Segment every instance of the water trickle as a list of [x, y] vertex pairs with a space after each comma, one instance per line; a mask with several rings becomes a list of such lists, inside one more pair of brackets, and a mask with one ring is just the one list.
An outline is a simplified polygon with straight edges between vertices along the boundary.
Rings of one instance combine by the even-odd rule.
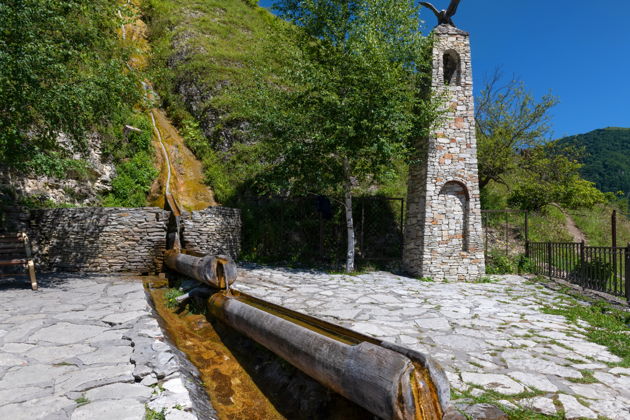
[[151, 298], [169, 337], [199, 370], [210, 400], [220, 419], [240, 420], [273, 419], [309, 419], [324, 418], [334, 420], [356, 420], [371, 419], [375, 417], [362, 408], [324, 387], [263, 347], [219, 322], [207, 318], [203, 315], [187, 312], [175, 313], [166, 307], [164, 295], [166, 288], [160, 288], [158, 284], [147, 284]]

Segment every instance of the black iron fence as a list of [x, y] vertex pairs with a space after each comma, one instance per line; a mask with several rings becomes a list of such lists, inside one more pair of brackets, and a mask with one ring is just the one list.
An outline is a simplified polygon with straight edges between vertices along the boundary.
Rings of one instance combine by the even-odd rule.
[[588, 289], [599, 291], [620, 297], [626, 297], [630, 302], [630, 244], [626, 247], [596, 247], [586, 246], [584, 242], [580, 243], [527, 242], [526, 253], [532, 264], [535, 274], [545, 275], [551, 278], [559, 278]]
[[[341, 267], [345, 260], [347, 245], [347, 233], [344, 206], [340, 200], [321, 196], [296, 198], [254, 198], [240, 201], [237, 206], [242, 210], [243, 231], [241, 259], [274, 263], [291, 263], [308, 265], [321, 264]], [[355, 229], [356, 251], [357, 262], [380, 262], [387, 263], [401, 260], [403, 243], [404, 199], [378, 196], [353, 198], [353, 216]]]

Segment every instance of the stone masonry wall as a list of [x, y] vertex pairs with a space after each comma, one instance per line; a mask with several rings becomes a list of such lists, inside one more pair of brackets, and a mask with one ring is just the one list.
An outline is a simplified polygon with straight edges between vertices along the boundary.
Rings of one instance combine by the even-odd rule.
[[[414, 275], [438, 279], [463, 280], [476, 278], [484, 274], [485, 269], [478, 174], [471, 58], [468, 33], [448, 25], [439, 25], [434, 31], [432, 94], [443, 100], [444, 114], [438, 121], [431, 137], [418, 146], [422, 156], [420, 163], [410, 168], [408, 191], [408, 203], [403, 262], [406, 271]], [[450, 82], [445, 85], [445, 53], [451, 57], [459, 57], [459, 66]]]
[[182, 247], [187, 250], [193, 251], [205, 254], [220, 255], [228, 255], [235, 259], [238, 255], [240, 251], [241, 239], [241, 217], [240, 210], [226, 207], [209, 207], [207, 209], [190, 213], [183, 213], [181, 220], [183, 229], [182, 236]]
[[166, 229], [170, 212], [157, 208], [60, 208], [58, 209], [34, 210], [27, 219], [27, 229], [32, 245], [37, 269], [43, 271], [51, 271], [125, 273], [152, 273], [161, 271], [166, 240]]
[[[162, 271], [170, 212], [157, 208], [68, 208], [33, 210], [21, 209], [4, 209], [0, 227], [8, 231], [26, 231], [30, 238], [37, 270], [48, 271], [123, 273], [153, 273]], [[240, 251], [241, 237], [241, 223], [240, 210], [221, 207], [211, 207], [204, 210], [182, 214], [183, 247], [188, 250], [216, 255], [226, 254], [236, 259]]]

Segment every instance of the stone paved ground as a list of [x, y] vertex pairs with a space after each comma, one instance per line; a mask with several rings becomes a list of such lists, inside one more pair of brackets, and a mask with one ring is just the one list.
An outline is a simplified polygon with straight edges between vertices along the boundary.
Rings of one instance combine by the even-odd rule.
[[[584, 329], [568, 322], [564, 317], [541, 313], [541, 307], [559, 302], [563, 295], [533, 284], [518, 276], [503, 276], [495, 283], [428, 283], [387, 273], [373, 273], [356, 276], [333, 275], [317, 272], [249, 267], [241, 269], [235, 288], [271, 302], [324, 319], [385, 340], [392, 341], [429, 354], [441, 362], [446, 371], [453, 389], [480, 395], [489, 388], [507, 396], [538, 390], [545, 393], [532, 398], [515, 400], [516, 404], [547, 414], [555, 414], [561, 406], [567, 418], [591, 418], [630, 419], [630, 369], [612, 368], [607, 364], [620, 361], [604, 347], [590, 342], [584, 336]], [[597, 383], [579, 384], [584, 369], [592, 372]]]
[[0, 419], [92, 420], [105, 419], [143, 419], [147, 407], [159, 412], [163, 410], [169, 420], [197, 419], [194, 415], [188, 412], [191, 408], [190, 396], [183, 384], [189, 380], [179, 372], [180, 366], [173, 349], [166, 343], [156, 319], [151, 315], [141, 281], [114, 277], [65, 275], [40, 280], [40, 290], [36, 292], [24, 288], [21, 282], [0, 281]]

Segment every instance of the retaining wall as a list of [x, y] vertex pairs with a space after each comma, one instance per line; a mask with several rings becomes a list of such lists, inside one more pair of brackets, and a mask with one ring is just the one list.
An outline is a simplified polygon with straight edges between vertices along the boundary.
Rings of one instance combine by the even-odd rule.
[[163, 254], [166, 244], [166, 230], [170, 212], [157, 208], [67, 208], [31, 211], [28, 226], [29, 237], [32, 243], [36, 265], [42, 271], [71, 271], [118, 273], [152, 273], [161, 271], [163, 263]]
[[218, 255], [228, 255], [235, 259], [240, 252], [241, 242], [241, 214], [239, 209], [223, 207], [210, 207], [205, 210], [182, 214], [181, 223], [183, 228], [182, 235], [182, 246], [184, 249], [205, 254]]
[[[120, 273], [156, 273], [162, 270], [170, 212], [157, 208], [67, 208], [17, 211], [5, 212], [3, 223], [9, 230], [26, 231], [30, 238], [37, 270], [50, 271]], [[241, 222], [239, 209], [212, 207], [202, 211], [183, 214], [183, 231], [183, 247], [197, 252], [230, 255], [235, 259], [240, 251]]]

